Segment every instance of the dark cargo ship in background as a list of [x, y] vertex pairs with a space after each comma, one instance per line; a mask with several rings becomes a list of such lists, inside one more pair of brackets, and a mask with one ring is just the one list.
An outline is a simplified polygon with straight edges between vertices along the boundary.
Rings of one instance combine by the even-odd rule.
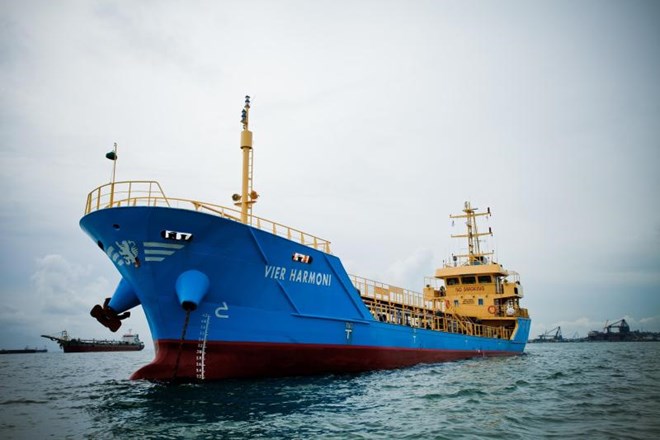
[[660, 340], [660, 333], [647, 332], [639, 331], [640, 330], [631, 331], [629, 326], [625, 319], [622, 319], [610, 324], [606, 323], [602, 331], [590, 331], [586, 339], [589, 342], [600, 341], [617, 342], [640, 341], [656, 341]]
[[574, 342], [597, 342], [601, 341], [612, 342], [627, 342], [660, 341], [660, 333], [656, 332], [646, 332], [637, 330], [631, 331], [629, 325], [624, 318], [609, 324], [607, 320], [602, 331], [593, 330], [588, 333], [587, 337], [578, 338], [577, 333], [571, 338], [563, 338], [560, 326], [556, 327], [551, 330], [545, 332], [534, 339], [529, 341], [531, 343], [551, 343]]
[[144, 348], [144, 344], [136, 333], [134, 336], [131, 332], [124, 334], [121, 340], [94, 340], [96, 339], [87, 340], [76, 338], [70, 338], [66, 330], [59, 337], [44, 335], [40, 336], [49, 339], [58, 343], [65, 353], [82, 352], [97, 352], [120, 351], [139, 351]]
[[22, 354], [29, 353], [27, 354], [34, 353], [43, 353], [47, 352], [47, 349], [29, 348], [27, 347], [23, 349], [0, 349], [0, 354]]

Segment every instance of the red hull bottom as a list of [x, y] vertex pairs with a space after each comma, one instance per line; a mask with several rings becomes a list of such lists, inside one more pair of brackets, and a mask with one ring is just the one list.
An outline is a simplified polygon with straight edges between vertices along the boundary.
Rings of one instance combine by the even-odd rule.
[[295, 344], [256, 343], [237, 343], [225, 342], [207, 343], [204, 353], [200, 351], [197, 343], [186, 342], [182, 346], [179, 341], [156, 341], [156, 357], [151, 363], [141, 368], [132, 375], [130, 379], [163, 380], [214, 380], [230, 378], [269, 377], [309, 375], [332, 373], [351, 373], [385, 369], [393, 369], [425, 363], [434, 363], [459, 360], [482, 356], [506, 356], [519, 354], [514, 352], [488, 352], [410, 349], [358, 346]]

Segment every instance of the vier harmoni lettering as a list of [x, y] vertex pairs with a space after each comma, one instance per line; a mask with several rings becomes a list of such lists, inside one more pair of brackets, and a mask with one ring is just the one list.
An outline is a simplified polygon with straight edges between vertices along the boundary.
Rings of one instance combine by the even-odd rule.
[[327, 273], [313, 271], [300, 269], [289, 268], [278, 266], [265, 265], [264, 277], [283, 281], [287, 281], [306, 284], [312, 284], [329, 287], [332, 282], [332, 275]]

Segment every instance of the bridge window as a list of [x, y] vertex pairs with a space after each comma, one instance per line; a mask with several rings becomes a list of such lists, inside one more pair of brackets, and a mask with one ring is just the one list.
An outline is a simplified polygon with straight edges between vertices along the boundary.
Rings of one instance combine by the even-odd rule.
[[447, 278], [446, 281], [447, 285], [450, 286], [455, 285], [459, 283], [459, 279], [457, 278]]
[[474, 276], [467, 276], [461, 278], [462, 284], [475, 284], [476, 282], [476, 277]]
[[478, 305], [480, 306], [484, 305], [484, 301], [483, 298], [478, 298]]
[[492, 280], [490, 275], [480, 275], [482, 276], [478, 276], [478, 282], [481, 283], [492, 283]]

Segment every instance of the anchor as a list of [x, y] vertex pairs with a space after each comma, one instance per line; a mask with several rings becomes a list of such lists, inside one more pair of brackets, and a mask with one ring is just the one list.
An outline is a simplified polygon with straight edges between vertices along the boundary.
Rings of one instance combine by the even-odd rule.
[[106, 298], [102, 306], [98, 305], [95, 305], [90, 312], [91, 316], [97, 319], [98, 322], [112, 331], [115, 332], [121, 327], [121, 321], [129, 317], [130, 317], [130, 312], [126, 312], [119, 314], [109, 306], [110, 298]]

